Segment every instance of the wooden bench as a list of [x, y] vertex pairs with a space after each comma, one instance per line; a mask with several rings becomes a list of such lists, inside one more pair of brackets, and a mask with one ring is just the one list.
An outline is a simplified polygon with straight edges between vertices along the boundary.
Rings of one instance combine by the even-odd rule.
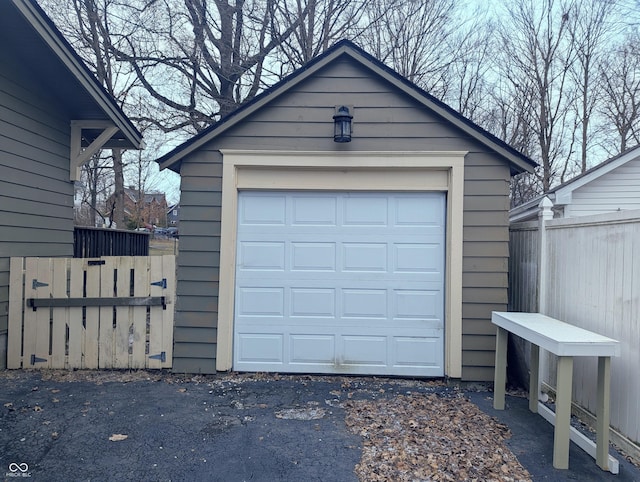
[[[494, 409], [503, 410], [505, 406], [505, 395], [508, 331], [531, 343], [529, 407], [532, 412], [539, 413], [554, 425], [554, 442], [553, 467], [560, 469], [568, 469], [569, 447], [570, 439], [575, 442], [595, 459], [598, 466], [613, 473], [618, 473], [618, 461], [609, 455], [610, 383], [610, 361], [612, 356], [620, 356], [620, 342], [538, 313], [500, 312], [492, 312], [492, 323], [498, 326], [497, 331], [494, 394]], [[570, 426], [573, 365], [574, 356], [598, 356], [596, 445], [592, 441]], [[555, 414], [544, 405], [538, 403], [539, 369], [540, 347], [558, 356], [557, 369], [556, 409]]]

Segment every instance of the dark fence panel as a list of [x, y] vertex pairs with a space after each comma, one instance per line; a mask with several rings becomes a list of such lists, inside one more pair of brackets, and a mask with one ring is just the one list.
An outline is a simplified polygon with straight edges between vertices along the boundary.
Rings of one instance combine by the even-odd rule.
[[149, 244], [150, 234], [146, 232], [130, 231], [108, 229], [87, 227], [74, 227], [74, 258], [91, 258], [105, 256], [149, 256]]

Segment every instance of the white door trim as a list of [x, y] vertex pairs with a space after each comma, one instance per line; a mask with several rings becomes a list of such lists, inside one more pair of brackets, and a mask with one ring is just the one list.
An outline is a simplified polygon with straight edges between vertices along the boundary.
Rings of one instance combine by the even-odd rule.
[[291, 189], [306, 190], [429, 191], [443, 191], [447, 193], [447, 216], [445, 278], [445, 373], [447, 377], [460, 378], [462, 370], [462, 269], [463, 235], [464, 161], [467, 151], [436, 152], [293, 152], [230, 150], [222, 150], [223, 162], [220, 265], [216, 369], [224, 372], [232, 368], [232, 360], [237, 232], [238, 191], [244, 189], [282, 190]]

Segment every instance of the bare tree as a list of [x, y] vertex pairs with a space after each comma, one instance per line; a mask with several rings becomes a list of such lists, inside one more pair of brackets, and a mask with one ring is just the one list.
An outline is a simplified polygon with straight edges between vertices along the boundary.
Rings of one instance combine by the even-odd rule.
[[489, 113], [493, 106], [490, 97], [491, 86], [489, 81], [492, 67], [492, 57], [496, 48], [494, 36], [495, 24], [487, 18], [483, 9], [477, 7], [472, 12], [469, 19], [459, 25], [452, 41], [453, 49], [451, 53], [453, 60], [448, 70], [447, 81], [449, 86], [445, 89], [447, 93], [443, 100], [447, 102], [459, 112], [475, 122], [482, 125], [488, 122]]
[[588, 156], [590, 149], [594, 143], [591, 126], [596, 109], [602, 98], [601, 91], [598, 84], [597, 65], [601, 63], [607, 52], [607, 47], [611, 44], [607, 40], [619, 30], [619, 16], [614, 16], [615, 3], [608, 0], [593, 0], [589, 2], [578, 2], [573, 5], [569, 14], [569, 29], [576, 55], [576, 60], [572, 65], [571, 71], [577, 92], [575, 106], [577, 118], [575, 124], [579, 129], [580, 157], [579, 161], [580, 171], [585, 172], [588, 166]]
[[405, 77], [439, 98], [444, 98], [449, 87], [448, 78], [448, 70], [459, 52], [455, 34], [462, 23], [454, 0], [434, 0], [426, 2], [418, 0], [371, 0], [367, 8], [368, 22], [369, 28], [356, 40], [376, 57]]
[[542, 190], [547, 191], [556, 179], [560, 178], [572, 153], [571, 140], [567, 143], [567, 129], [572, 130], [569, 107], [575, 95], [569, 81], [569, 70], [575, 57], [568, 29], [568, 25], [572, 4], [568, 2], [552, 0], [518, 0], [506, 7], [507, 19], [500, 30], [502, 56], [499, 68], [500, 74], [509, 81], [515, 93], [523, 90], [531, 93], [533, 97], [529, 111], [523, 116], [529, 123], [529, 127], [536, 135], [537, 143], [534, 158], [538, 159], [542, 167], [539, 173]]
[[369, 4], [368, 0], [296, 0], [292, 2], [283, 2], [279, 7], [280, 15], [287, 24], [297, 24], [290, 37], [284, 40], [279, 49], [282, 60], [277, 64], [281, 70], [276, 75], [281, 78], [283, 74], [289, 73], [305, 64], [326, 50], [336, 41], [346, 38], [354, 38], [368, 26], [363, 21]]
[[112, 50], [118, 59], [130, 65], [136, 76], [158, 108], [152, 115], [140, 119], [168, 132], [180, 129], [198, 132], [233, 111], [243, 102], [253, 97], [264, 87], [263, 74], [265, 61], [272, 52], [292, 35], [306, 14], [306, 8], [299, 12], [299, 18], [292, 15], [286, 18], [282, 16], [284, 0], [160, 0], [149, 2], [138, 1], [129, 2], [138, 6], [128, 16], [132, 24], [131, 33], [112, 42]]
[[104, 203], [109, 193], [113, 187], [112, 175], [113, 171], [111, 159], [103, 157], [98, 153], [91, 158], [86, 164], [82, 166], [81, 175], [81, 181], [75, 184], [76, 194], [76, 200], [79, 205], [76, 208], [77, 213], [75, 217], [76, 224], [80, 225], [97, 226], [98, 216], [101, 224], [105, 223], [109, 214], [106, 213]]
[[636, 34], [628, 37], [623, 45], [614, 50], [615, 54], [601, 64], [601, 71], [605, 101], [601, 111], [606, 123], [605, 127], [607, 132], [615, 131], [618, 143], [614, 151], [623, 151], [635, 144], [640, 144], [640, 49], [639, 45], [640, 37]]

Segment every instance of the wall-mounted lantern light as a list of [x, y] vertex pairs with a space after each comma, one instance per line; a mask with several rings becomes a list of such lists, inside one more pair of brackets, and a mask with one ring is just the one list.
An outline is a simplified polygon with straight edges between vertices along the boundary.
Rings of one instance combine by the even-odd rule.
[[353, 116], [351, 115], [347, 106], [340, 106], [337, 110], [337, 114], [333, 116], [334, 122], [334, 142], [343, 143], [351, 141], [352, 123]]

